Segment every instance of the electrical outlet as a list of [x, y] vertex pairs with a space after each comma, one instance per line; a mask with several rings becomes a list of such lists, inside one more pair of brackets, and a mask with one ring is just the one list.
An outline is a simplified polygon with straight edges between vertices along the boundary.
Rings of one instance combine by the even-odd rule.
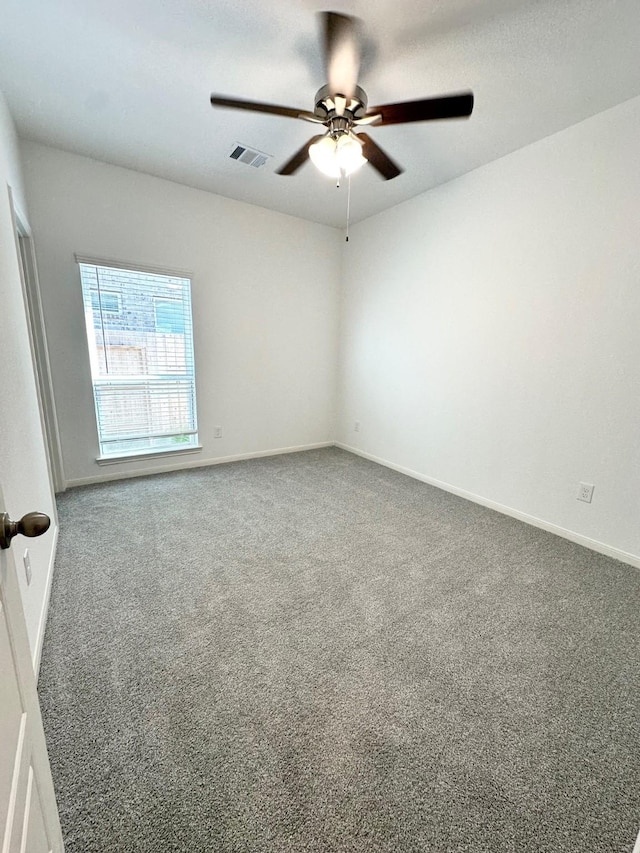
[[355, 432], [359, 432], [360, 430], [360, 421], [356, 420], [354, 423], [354, 430]]
[[30, 555], [28, 549], [26, 549], [23, 556], [23, 560], [27, 585], [30, 585], [32, 578], [32, 572]]
[[582, 482], [580, 482], [578, 490], [577, 499], [584, 502], [591, 503], [594, 490], [594, 485]]
[[214, 429], [214, 438], [218, 439], [222, 437], [222, 432], [223, 434], [222, 427], [220, 426], [215, 426]]

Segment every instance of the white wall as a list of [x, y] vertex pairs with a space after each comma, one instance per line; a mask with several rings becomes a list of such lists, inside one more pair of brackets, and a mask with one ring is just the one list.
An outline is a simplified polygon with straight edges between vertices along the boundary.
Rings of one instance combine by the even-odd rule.
[[[331, 442], [334, 436], [337, 353], [337, 297], [342, 243], [337, 230], [26, 141], [22, 146], [25, 181], [34, 232], [67, 483], [154, 469], [169, 463], [178, 466], [206, 463], [231, 456]], [[73, 253], [193, 271], [192, 291], [200, 439], [204, 449], [196, 456], [141, 460], [106, 467], [95, 464], [98, 448], [79, 277]], [[223, 439], [212, 437], [215, 425], [223, 426]]]
[[[640, 561], [640, 171], [638, 164], [640, 133], [640, 99], [634, 99], [353, 227], [344, 260], [340, 380], [342, 408], [338, 437], [342, 444], [470, 494], [630, 554]], [[579, 480], [596, 484], [592, 505], [575, 500]]]
[[[15, 130], [4, 99], [0, 92], [0, 362], [2, 369], [2, 398], [0, 402], [0, 482], [7, 511], [15, 521], [29, 511], [39, 510], [49, 514], [54, 522], [49, 532], [37, 539], [29, 540], [19, 536], [13, 540], [11, 551], [16, 565], [32, 654], [37, 663], [46, 614], [46, 604], [54, 553], [55, 525], [55, 510], [48, 470], [35, 380], [9, 193], [11, 187], [15, 206], [24, 222], [27, 218]], [[27, 546], [32, 560], [32, 583], [27, 587], [22, 557]]]

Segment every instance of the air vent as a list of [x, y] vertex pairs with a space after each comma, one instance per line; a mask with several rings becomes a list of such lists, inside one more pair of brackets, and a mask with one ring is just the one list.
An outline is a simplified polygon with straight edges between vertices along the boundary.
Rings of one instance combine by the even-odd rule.
[[264, 165], [272, 156], [264, 153], [240, 144], [236, 143], [229, 156], [232, 159], [238, 162], [258, 168]]

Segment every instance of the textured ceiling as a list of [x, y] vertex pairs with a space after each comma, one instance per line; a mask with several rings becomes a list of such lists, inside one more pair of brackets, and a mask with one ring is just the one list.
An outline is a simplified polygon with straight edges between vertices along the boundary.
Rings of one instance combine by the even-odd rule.
[[[471, 119], [373, 128], [370, 135], [406, 170], [403, 175], [386, 183], [368, 166], [352, 178], [351, 221], [357, 221], [608, 108], [640, 94], [640, 3], [636, 0], [374, 0], [321, 4], [308, 0], [238, 0], [163, 0], [3, 0], [0, 27], [0, 83], [21, 136], [54, 146], [315, 221], [341, 226], [345, 221], [346, 193], [308, 164], [293, 177], [280, 177], [273, 172], [316, 131], [314, 126], [297, 120], [210, 108], [210, 92], [312, 109], [314, 92], [324, 83], [316, 12], [327, 8], [359, 16], [365, 23], [366, 44], [360, 80], [372, 104], [406, 100], [471, 89], [477, 98]], [[227, 157], [237, 141], [274, 156], [261, 170], [236, 163]]]

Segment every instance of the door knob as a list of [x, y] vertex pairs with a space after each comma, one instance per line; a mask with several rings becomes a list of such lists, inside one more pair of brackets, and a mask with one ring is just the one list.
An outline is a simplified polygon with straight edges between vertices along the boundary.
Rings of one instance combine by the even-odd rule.
[[0, 513], [0, 549], [5, 549], [10, 547], [12, 538], [18, 534], [28, 537], [36, 537], [41, 535], [49, 529], [50, 523], [50, 519], [46, 514], [39, 512], [32, 512], [25, 515], [17, 522], [11, 521], [7, 513]]

